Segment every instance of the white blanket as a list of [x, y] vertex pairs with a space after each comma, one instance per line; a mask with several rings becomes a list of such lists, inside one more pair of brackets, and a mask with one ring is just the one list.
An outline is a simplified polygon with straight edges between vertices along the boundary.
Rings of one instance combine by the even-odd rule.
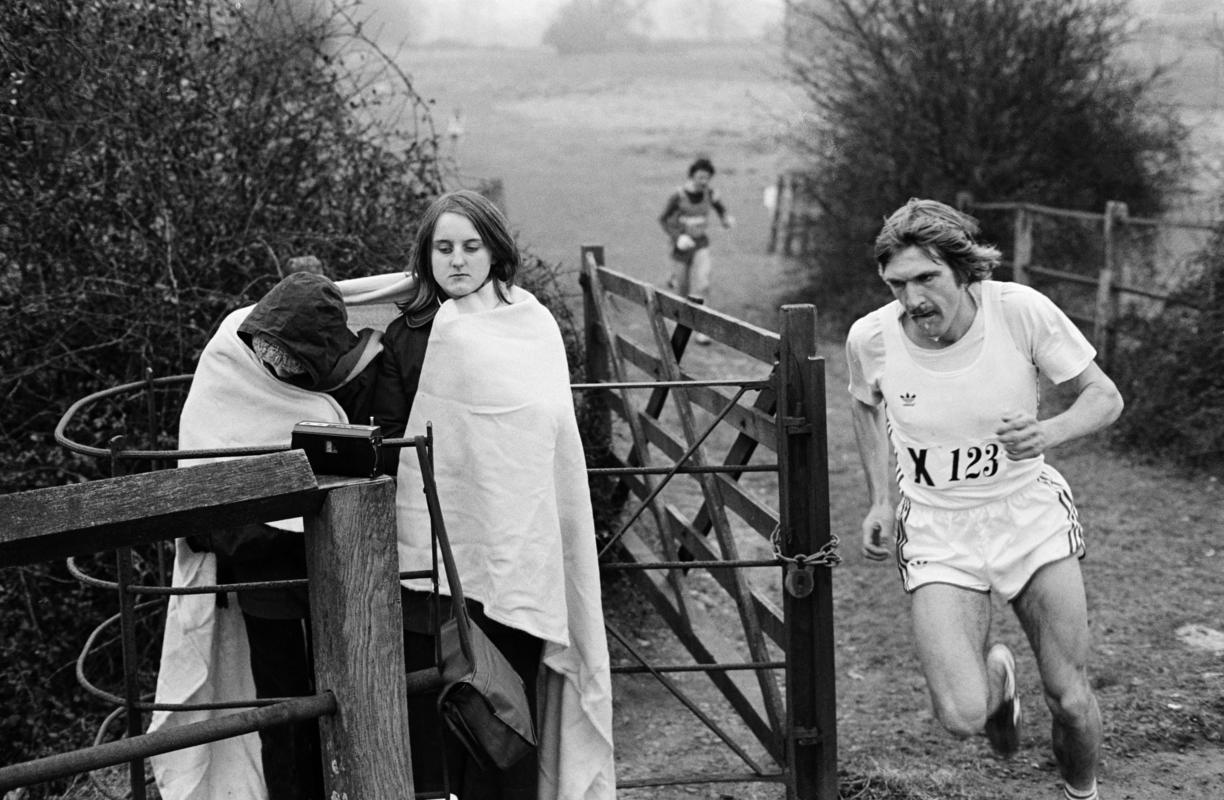
[[[482, 602], [489, 617], [545, 640], [541, 700], [540, 800], [603, 800], [615, 797], [612, 733], [612, 694], [591, 506], [562, 340], [553, 316], [528, 292], [515, 288], [509, 304], [485, 311], [462, 301], [445, 301], [435, 317], [407, 430], [408, 435], [422, 434], [431, 422], [435, 439], [435, 468], [441, 507], [466, 595]], [[430, 526], [415, 449], [405, 448], [401, 455], [396, 499], [401, 571], [431, 565]], [[413, 588], [426, 589], [429, 581], [408, 581]]]
[[[300, 389], [273, 377], [236, 333], [253, 306], [231, 312], [203, 351], [181, 414], [178, 444], [181, 450], [288, 445], [294, 424], [303, 420], [347, 422], [341, 407], [327, 394]], [[218, 607], [214, 594], [172, 596], [169, 602], [156, 693], [158, 703], [200, 703], [255, 698], [245, 627], [237, 600], [231, 593], [227, 607]], [[253, 733], [152, 757], [153, 772], [163, 800], [262, 800], [267, 797], [261, 762], [259, 734]], [[216, 585], [216, 559], [213, 554], [194, 552], [179, 538], [176, 547], [172, 586]], [[155, 711], [149, 730], [175, 727], [224, 715], [234, 711]], [[279, 527], [302, 531], [301, 519], [280, 521]], [[183, 468], [206, 460], [182, 461]]]

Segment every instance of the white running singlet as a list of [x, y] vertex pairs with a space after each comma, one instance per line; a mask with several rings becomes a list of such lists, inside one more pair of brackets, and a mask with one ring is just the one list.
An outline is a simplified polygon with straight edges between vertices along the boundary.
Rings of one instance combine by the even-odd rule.
[[[897, 459], [898, 482], [903, 494], [914, 501], [935, 508], [960, 509], [977, 506], [1006, 496], [1037, 479], [1045, 462], [1043, 456], [1017, 461], [1009, 459], [996, 434], [1005, 412], [1038, 413], [1038, 365], [1057, 383], [1075, 376], [1088, 366], [1096, 353], [1078, 330], [1048, 299], [1027, 287], [984, 280], [972, 286], [980, 310], [970, 330], [961, 340], [942, 350], [923, 350], [908, 340], [902, 328], [903, 307], [896, 301], [859, 320], [848, 339], [852, 395], [866, 403], [884, 402], [890, 437]], [[1006, 291], [1014, 319], [1006, 319], [1002, 295]], [[1021, 331], [1030, 340], [1017, 343], [1014, 331]], [[871, 347], [872, 334], [883, 338]]]

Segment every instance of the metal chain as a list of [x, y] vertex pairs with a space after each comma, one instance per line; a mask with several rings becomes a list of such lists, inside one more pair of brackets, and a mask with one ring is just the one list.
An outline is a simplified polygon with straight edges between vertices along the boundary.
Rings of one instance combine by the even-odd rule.
[[842, 563], [842, 558], [837, 551], [840, 543], [839, 537], [835, 534], [830, 533], [830, 539], [813, 554], [796, 554], [788, 557], [781, 552], [781, 525], [777, 524], [770, 536], [770, 541], [773, 547], [774, 557], [779, 561], [796, 564], [799, 568], [820, 566], [832, 568]]

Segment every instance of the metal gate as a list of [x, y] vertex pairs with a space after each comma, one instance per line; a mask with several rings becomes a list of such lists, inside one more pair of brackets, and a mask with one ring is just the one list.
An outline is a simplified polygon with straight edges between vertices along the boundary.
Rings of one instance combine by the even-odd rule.
[[[652, 664], [624, 633], [610, 626], [609, 635], [639, 662], [612, 671], [652, 674], [738, 757], [746, 769], [736, 773], [619, 778], [619, 789], [710, 783], [781, 782], [789, 798], [832, 800], [838, 798], [831, 568], [840, 561], [829, 525], [824, 363], [816, 353], [815, 309], [809, 305], [783, 306], [778, 334], [743, 322], [604, 267], [602, 247], [590, 246], [581, 250], [588, 383], [574, 387], [585, 391], [605, 443], [590, 472], [613, 483], [612, 497], [626, 505], [600, 548], [604, 572], [626, 571], [692, 657], [693, 664]], [[696, 570], [707, 573], [738, 611], [734, 645], [747, 652], [748, 660], [719, 661], [709, 632], [695, 629], [688, 583]], [[772, 763], [764, 765], [678, 686], [670, 674], [693, 671], [705, 672]], [[700, 377], [684, 358], [696, 334], [709, 336], [717, 350], [746, 373], [741, 377]], [[762, 484], [777, 506], [761, 501], [755, 484]], [[755, 684], [747, 688], [735, 677], [755, 674]], [[764, 571], [774, 582], [750, 579]]]

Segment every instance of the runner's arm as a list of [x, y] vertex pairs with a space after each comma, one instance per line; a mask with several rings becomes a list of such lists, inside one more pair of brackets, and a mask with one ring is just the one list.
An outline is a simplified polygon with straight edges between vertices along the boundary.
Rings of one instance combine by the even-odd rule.
[[888, 479], [890, 453], [883, 404], [872, 405], [855, 398], [851, 402], [853, 424], [857, 448], [864, 470], [870, 502], [870, 507], [862, 523], [861, 528], [864, 556], [874, 560], [886, 559], [890, 551], [887, 543], [893, 540], [895, 520]]
[[680, 207], [678, 194], [673, 192], [664, 210], [658, 219], [661, 226], [670, 239], [674, 241], [683, 232], [678, 219]]
[[729, 229], [734, 226], [734, 217], [730, 214], [720, 198], [711, 191], [711, 206], [717, 214], [724, 228]]
[[997, 433], [1010, 458], [1017, 459], [1033, 458], [1051, 448], [1106, 427], [1117, 419], [1123, 409], [1123, 398], [1114, 383], [1094, 361], [1067, 383], [1076, 391], [1076, 398], [1066, 410], [1045, 420], [1038, 420], [1029, 414], [1005, 414]]

